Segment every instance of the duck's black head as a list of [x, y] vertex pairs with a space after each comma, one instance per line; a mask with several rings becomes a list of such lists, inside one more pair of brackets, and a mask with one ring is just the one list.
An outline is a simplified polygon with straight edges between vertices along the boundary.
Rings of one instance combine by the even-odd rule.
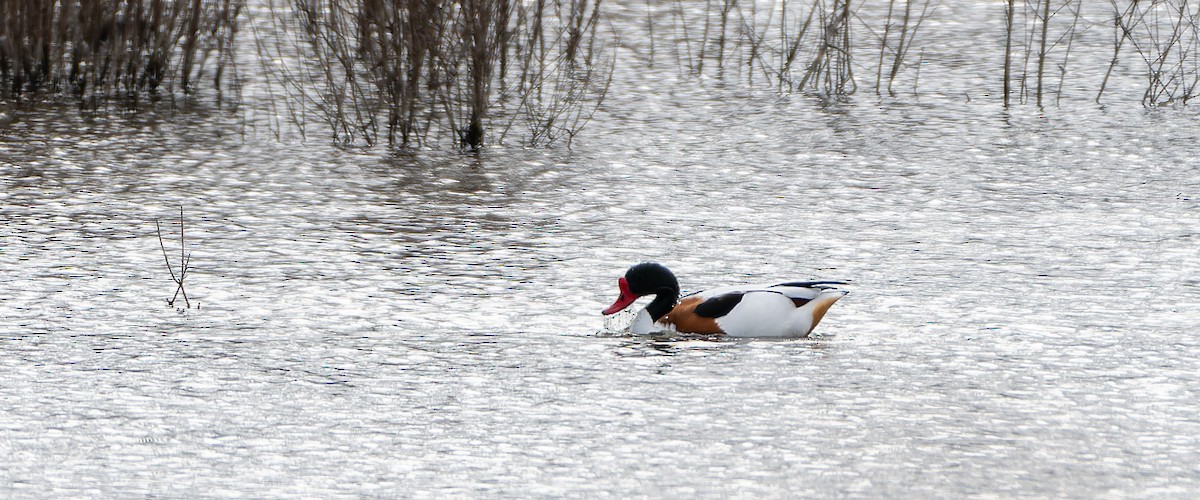
[[679, 294], [680, 289], [677, 279], [673, 273], [663, 265], [653, 262], [645, 262], [633, 266], [625, 273], [625, 279], [629, 286], [630, 291], [640, 296], [660, 293], [664, 290], [669, 290]]
[[613, 314], [625, 309], [640, 297], [648, 295], [657, 295], [656, 299], [646, 308], [655, 321], [666, 314], [679, 296], [680, 288], [674, 274], [663, 265], [651, 262], [647, 262], [632, 266], [626, 273], [624, 277], [619, 278], [620, 296], [612, 305], [603, 311], [604, 315]]

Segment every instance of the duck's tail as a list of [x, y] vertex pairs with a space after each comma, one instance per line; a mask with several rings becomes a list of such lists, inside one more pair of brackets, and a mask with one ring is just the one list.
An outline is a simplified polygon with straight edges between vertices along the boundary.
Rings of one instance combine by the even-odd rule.
[[832, 289], [824, 289], [818, 295], [796, 311], [796, 318], [799, 328], [796, 329], [803, 332], [806, 337], [815, 328], [833, 304], [841, 298], [848, 294], [846, 290]]

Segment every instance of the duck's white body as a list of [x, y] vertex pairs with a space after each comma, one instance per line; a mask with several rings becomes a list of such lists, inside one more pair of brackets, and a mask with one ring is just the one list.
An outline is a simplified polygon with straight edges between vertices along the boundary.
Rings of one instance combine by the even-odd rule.
[[[841, 290], [794, 287], [723, 287], [690, 295], [704, 300], [730, 293], [744, 293], [737, 306], [724, 315], [713, 319], [722, 334], [732, 337], [787, 338], [805, 337], [809, 335], [833, 303], [848, 293]], [[679, 331], [671, 317], [685, 312], [675, 313], [675, 309], [658, 321], [652, 320], [649, 312], [644, 308], [639, 311], [629, 329], [631, 333], [639, 335]], [[809, 299], [803, 306], [797, 307], [792, 298]]]

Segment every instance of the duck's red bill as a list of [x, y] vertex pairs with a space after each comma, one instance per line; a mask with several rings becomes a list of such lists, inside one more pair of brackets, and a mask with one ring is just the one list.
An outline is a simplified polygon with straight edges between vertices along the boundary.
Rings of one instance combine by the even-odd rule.
[[610, 306], [601, 312], [605, 315], [610, 315], [621, 311], [628, 307], [637, 300], [638, 296], [632, 293], [629, 289], [627, 281], [623, 276], [619, 280], [620, 294], [616, 301]]

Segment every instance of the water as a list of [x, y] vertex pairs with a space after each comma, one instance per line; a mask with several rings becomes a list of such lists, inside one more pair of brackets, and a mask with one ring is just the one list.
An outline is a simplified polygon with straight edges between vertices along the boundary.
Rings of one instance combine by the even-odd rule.
[[[916, 99], [860, 95], [840, 104], [675, 77], [671, 67], [619, 73], [605, 110], [571, 149], [492, 148], [477, 156], [453, 153], [387, 154], [332, 149], [320, 140], [278, 142], [216, 107], [97, 118], [53, 107], [13, 111], [0, 144], [0, 410], [0, 491], [7, 497], [78, 496], [421, 497], [474, 496], [595, 497], [971, 496], [1188, 497], [1200, 487], [1200, 349], [1195, 318], [1200, 317], [1200, 192], [1194, 110], [1112, 105], [1003, 110], [994, 102], [937, 92]], [[607, 331], [598, 311], [616, 298], [616, 276], [641, 259], [669, 264], [686, 289], [777, 279], [851, 279], [851, 294], [832, 308], [812, 339], [781, 341], [640, 338]], [[187, 279], [191, 310], [166, 306], [173, 289], [152, 221], [174, 236], [181, 204], [192, 268]], [[929, 75], [931, 88], [961, 84]]]

